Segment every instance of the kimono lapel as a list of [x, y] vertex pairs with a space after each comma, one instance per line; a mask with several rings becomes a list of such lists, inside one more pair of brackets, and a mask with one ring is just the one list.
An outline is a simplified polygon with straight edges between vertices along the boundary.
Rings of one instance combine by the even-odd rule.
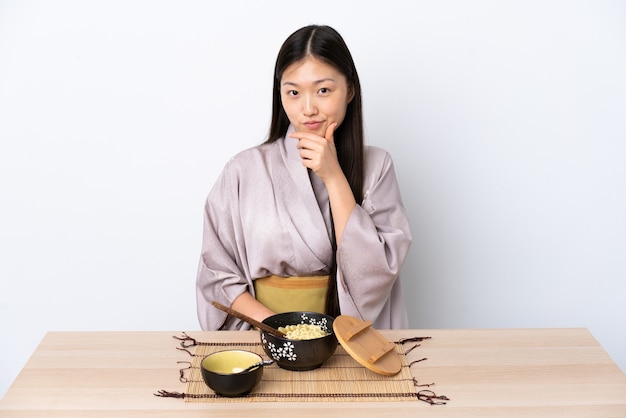
[[[284, 200], [292, 222], [302, 241], [325, 267], [327, 261], [331, 259], [332, 249], [326, 222], [318, 204], [318, 201], [314, 193], [308, 169], [302, 163], [297, 145], [298, 140], [288, 136], [294, 129], [290, 126], [285, 137], [281, 142], [281, 156], [296, 189], [286, 191], [283, 184], [279, 190], [285, 190]], [[311, 268], [320, 269], [320, 265]]]

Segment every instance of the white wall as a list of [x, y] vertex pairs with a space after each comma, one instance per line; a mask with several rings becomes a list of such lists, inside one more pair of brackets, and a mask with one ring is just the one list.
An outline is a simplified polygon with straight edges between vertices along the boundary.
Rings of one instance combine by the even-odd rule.
[[272, 66], [281, 41], [296, 28], [311, 23], [327, 23], [339, 29], [351, 47], [362, 77], [368, 142], [388, 148], [395, 160], [415, 238], [403, 277], [413, 327], [588, 327], [622, 369], [626, 371], [626, 76], [626, 3], [619, 1], [318, 1], [312, 4], [287, 1], [15, 1], [0, 2], [0, 396], [7, 389], [47, 330], [197, 330], [194, 281], [201, 234], [201, 212], [205, 196], [229, 155], [263, 140], [269, 122]]

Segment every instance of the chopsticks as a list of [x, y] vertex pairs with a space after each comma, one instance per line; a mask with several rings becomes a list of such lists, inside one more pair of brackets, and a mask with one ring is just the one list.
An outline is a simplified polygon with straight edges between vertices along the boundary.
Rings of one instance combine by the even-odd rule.
[[225, 306], [213, 300], [212, 305], [221, 310], [246, 322], [275, 336], [283, 338], [286, 337], [284, 333], [276, 329], [254, 319], [242, 313]]

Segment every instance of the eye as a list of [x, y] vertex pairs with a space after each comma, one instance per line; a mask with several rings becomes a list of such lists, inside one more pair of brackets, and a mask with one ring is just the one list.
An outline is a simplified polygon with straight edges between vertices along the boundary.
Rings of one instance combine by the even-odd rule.
[[298, 91], [294, 90], [288, 90], [287, 92], [286, 90], [286, 95], [291, 96], [297, 96], [299, 94]]
[[325, 87], [321, 88], [319, 90], [320, 95], [321, 94], [326, 94], [330, 93], [330, 89]]

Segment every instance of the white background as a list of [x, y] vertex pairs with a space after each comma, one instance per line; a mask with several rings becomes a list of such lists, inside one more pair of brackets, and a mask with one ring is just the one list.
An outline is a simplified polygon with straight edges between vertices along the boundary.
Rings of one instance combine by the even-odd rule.
[[394, 159], [415, 239], [403, 275], [412, 328], [587, 327], [622, 369], [626, 370], [626, 4], [622, 1], [275, 1], [0, 1], [0, 396], [8, 388], [47, 330], [199, 330], [195, 307], [195, 274], [199, 255], [203, 200], [227, 159], [237, 151], [262, 142], [269, 126], [273, 62], [281, 43], [293, 30], [310, 23], [331, 24], [344, 35], [359, 68], [364, 94], [367, 142], [389, 149]]

